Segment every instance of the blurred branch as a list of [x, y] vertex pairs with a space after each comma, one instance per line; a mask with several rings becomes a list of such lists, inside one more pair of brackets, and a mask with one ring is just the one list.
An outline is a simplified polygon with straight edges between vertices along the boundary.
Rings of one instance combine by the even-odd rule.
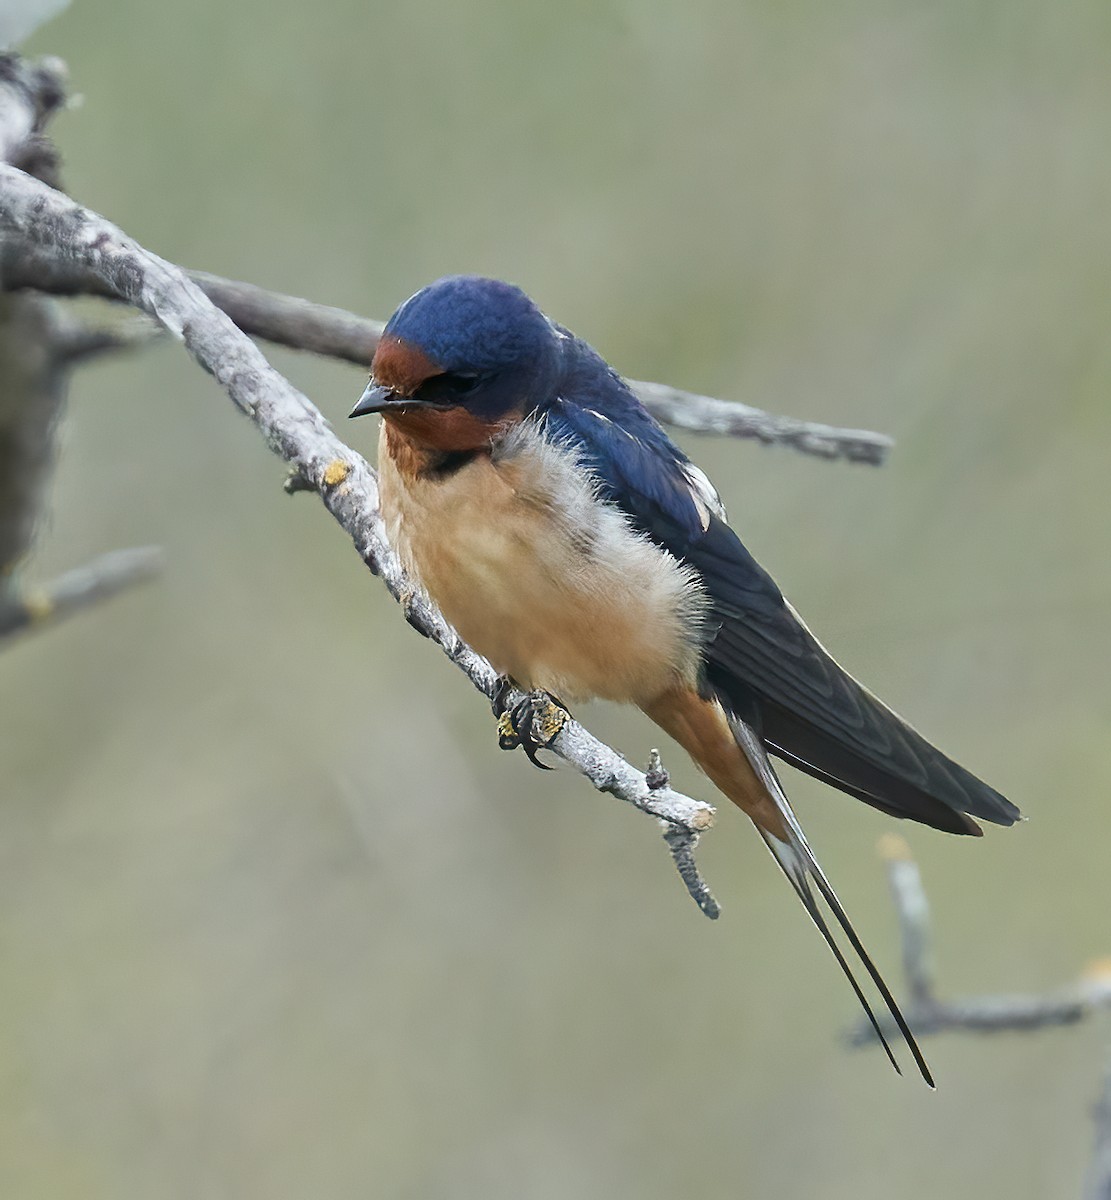
[[[30, 548], [55, 454], [55, 427], [65, 401], [68, 373], [56, 351], [62, 322], [58, 305], [43, 296], [0, 296], [0, 598], [10, 592], [15, 569]], [[26, 167], [34, 167], [54, 178], [57, 162], [42, 134], [46, 122], [64, 101], [64, 69], [57, 59], [34, 65], [13, 54], [0, 53], [0, 159]]]
[[45, 297], [29, 296], [0, 296], [0, 597], [11, 584], [14, 572], [31, 547], [55, 455], [55, 429], [65, 401], [69, 373], [55, 352], [59, 321], [56, 303]]
[[1095, 1143], [1085, 1181], [1084, 1200], [1111, 1200], [1111, 1061], [1105, 1067], [1103, 1089], [1094, 1109], [1093, 1117], [1096, 1130]]
[[[1075, 1023], [1096, 1010], [1111, 1007], [1111, 962], [1101, 960], [1091, 965], [1078, 981], [1062, 989], [1042, 995], [1001, 994], [944, 1001], [936, 996], [932, 956], [929, 909], [919, 870], [903, 837], [891, 833], [880, 839], [880, 852], [888, 864], [889, 881], [900, 929], [904, 967], [912, 1002], [904, 1014], [917, 1036], [955, 1030], [977, 1033], [1032, 1030]], [[859, 1046], [877, 1041], [875, 1029], [862, 1020], [847, 1034], [850, 1045]], [[889, 1017], [879, 1019], [884, 1034], [897, 1032]]]
[[[138, 321], [113, 328], [92, 327], [65, 311], [57, 302], [42, 295], [0, 295], [0, 640], [6, 647], [17, 635], [45, 626], [115, 595], [155, 573], [160, 557], [151, 549], [119, 551], [66, 574], [46, 587], [28, 591], [18, 580], [18, 568], [32, 546], [55, 456], [55, 430], [65, 403], [71, 367], [98, 355], [129, 347], [150, 336], [150, 324]], [[0, 158], [52, 184], [57, 183], [58, 155], [44, 133], [45, 123], [65, 103], [65, 66], [56, 58], [33, 63], [12, 54], [0, 54]], [[0, 251], [10, 248], [11, 240], [0, 233]]]
[[66, 67], [59, 58], [46, 58], [34, 63], [12, 52], [0, 52], [0, 158], [55, 185], [58, 160], [56, 149], [42, 136], [45, 124], [64, 103], [66, 94]]
[[[656, 419], [690, 432], [754, 439], [768, 445], [783, 445], [816, 457], [877, 465], [883, 464], [894, 442], [888, 437], [868, 431], [844, 429], [780, 416], [736, 402], [711, 398], [653, 382], [627, 381]], [[343, 310], [197, 271], [188, 271], [189, 278], [246, 333], [294, 349], [325, 355], [368, 368], [385, 325]], [[111, 289], [81, 262], [43, 252], [43, 248], [12, 244], [0, 266], [0, 274], [9, 288], [26, 287], [63, 294], [89, 293], [112, 296]]]
[[680, 390], [663, 384], [629, 380], [630, 386], [658, 420], [690, 432], [754, 439], [768, 445], [783, 445], [813, 456], [882, 466], [894, 444], [891, 438], [875, 432], [839, 428], [777, 415], [736, 402], [718, 399]]
[[110, 354], [141, 348], [163, 335], [161, 327], [145, 317], [136, 317], [110, 325], [89, 322], [66, 313], [59, 313], [53, 349], [58, 361], [71, 368]]
[[70, 570], [47, 585], [19, 594], [12, 592], [0, 597], [0, 643], [6, 645], [18, 635], [38, 630], [100, 603], [140, 583], [150, 580], [161, 571], [163, 560], [162, 552], [156, 547], [141, 547], [110, 552], [80, 567]]
[[[237, 407], [255, 423], [269, 444], [321, 498], [327, 509], [351, 538], [367, 566], [380, 577], [401, 606], [409, 623], [436, 643], [489, 700], [495, 696], [498, 679], [493, 667], [467, 645], [405, 573], [386, 539], [378, 504], [377, 476], [367, 463], [335, 436], [316, 407], [268, 363], [259, 350], [183, 271], [140, 247], [109, 222], [11, 166], [0, 166], [0, 236], [46, 251], [98, 279], [104, 289], [151, 316], [183, 343], [192, 355], [220, 383]], [[713, 822], [714, 808], [675, 791], [656, 774], [652, 781], [568, 716], [553, 734], [549, 747], [595, 785], [688, 834], [687, 846]], [[709, 895], [690, 861], [683, 857], [684, 880], [696, 897]], [[511, 694], [501, 698], [512, 705], [524, 697]]]
[[341, 309], [270, 291], [248, 283], [233, 281], [200, 271], [188, 271], [189, 277], [199, 285], [212, 302], [230, 316], [237, 326], [246, 333], [291, 348], [337, 358], [368, 369], [385, 323], [359, 316]]
[[[912, 1001], [904, 1015], [917, 1037], [954, 1029], [972, 1033], [1023, 1032], [1075, 1023], [1094, 1012], [1111, 1009], [1111, 959], [1102, 959], [1092, 962], [1077, 981], [1057, 991], [1039, 995], [990, 995], [951, 1001], [939, 999], [935, 992], [929, 908], [919, 869], [905, 840], [894, 833], [880, 838], [879, 851], [887, 863], [892, 896], [900, 928], [904, 966]], [[1094, 1109], [1095, 1143], [1085, 1182], [1084, 1200], [1111, 1200], [1111, 1062], [1105, 1069], [1101, 1096]], [[849, 1045], [860, 1046], [877, 1042], [877, 1032], [865, 1021], [860, 1021], [848, 1032]], [[894, 1021], [881, 1017], [880, 1025], [886, 1035], [895, 1033]]]

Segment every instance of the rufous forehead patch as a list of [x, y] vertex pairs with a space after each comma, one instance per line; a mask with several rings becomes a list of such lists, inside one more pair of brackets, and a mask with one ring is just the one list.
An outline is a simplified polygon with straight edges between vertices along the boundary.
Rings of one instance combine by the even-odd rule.
[[443, 373], [442, 368], [415, 346], [394, 335], [384, 335], [380, 341], [372, 362], [371, 373], [376, 383], [404, 396], [412, 395], [421, 384], [429, 378]]

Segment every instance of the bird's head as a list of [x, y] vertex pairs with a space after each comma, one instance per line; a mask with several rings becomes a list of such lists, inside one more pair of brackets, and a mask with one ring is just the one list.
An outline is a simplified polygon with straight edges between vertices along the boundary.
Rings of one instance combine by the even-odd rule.
[[444, 450], [466, 449], [488, 442], [493, 432], [525, 416], [548, 397], [557, 374], [559, 337], [548, 319], [519, 288], [500, 281], [473, 276], [451, 276], [440, 279], [413, 295], [390, 318], [374, 356], [369, 385], [350, 416], [378, 412], [413, 439]]

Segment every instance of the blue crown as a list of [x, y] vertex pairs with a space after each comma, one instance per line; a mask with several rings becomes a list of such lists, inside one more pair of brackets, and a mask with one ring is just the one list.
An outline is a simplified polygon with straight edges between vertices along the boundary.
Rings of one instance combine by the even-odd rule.
[[412, 295], [392, 316], [385, 331], [417, 347], [446, 371], [492, 371], [543, 358], [556, 339], [552, 324], [521, 289], [498, 280], [468, 275], [445, 276]]

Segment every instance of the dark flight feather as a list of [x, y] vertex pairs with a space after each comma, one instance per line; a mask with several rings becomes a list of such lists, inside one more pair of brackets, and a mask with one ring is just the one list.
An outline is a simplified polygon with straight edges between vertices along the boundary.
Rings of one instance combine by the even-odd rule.
[[814, 637], [729, 526], [699, 503], [689, 477], [690, 463], [615, 373], [585, 343], [569, 340], [562, 390], [573, 402], [554, 401], [544, 411], [551, 436], [569, 441], [599, 481], [603, 496], [623, 510], [641, 532], [696, 569], [712, 604], [703, 656], [707, 682], [731, 711], [750, 717], [771, 753], [893, 816], [908, 818], [951, 833], [976, 834], [980, 830], [970, 816], [1009, 826], [1020, 816], [1012, 803], [941, 752], [843, 670]]
[[935, 1087], [934, 1079], [914, 1036], [888, 986], [863, 945], [845, 910], [811, 849], [757, 733], [741, 719], [730, 721], [735, 738], [775, 804], [783, 821], [788, 840], [781, 841], [757, 825], [759, 832], [840, 966], [895, 1070], [901, 1074], [899, 1065], [870, 1004], [827, 923], [810, 885], [815, 885], [877, 990], [909, 1049], [923, 1079], [931, 1088]]

